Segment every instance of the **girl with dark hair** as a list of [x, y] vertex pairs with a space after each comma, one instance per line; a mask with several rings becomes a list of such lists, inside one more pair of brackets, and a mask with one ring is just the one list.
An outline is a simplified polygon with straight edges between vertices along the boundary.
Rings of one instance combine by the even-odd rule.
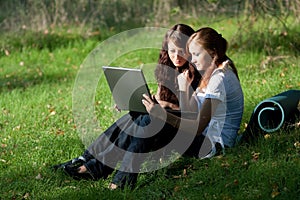
[[[199, 72], [186, 60], [185, 50], [185, 45], [189, 37], [194, 31], [186, 25], [182, 24], [177, 24], [168, 31], [165, 36], [160, 53], [157, 67], [155, 70], [155, 76], [158, 83], [158, 89], [156, 97], [156, 100], [161, 100], [161, 99], [174, 104], [176, 106], [170, 108], [178, 109], [179, 102], [178, 101], [178, 94], [174, 94], [173, 92], [178, 90], [177, 77], [178, 73], [181, 73], [186, 70], [190, 71], [190, 73], [196, 75], [195, 79], [196, 79], [193, 83], [192, 88], [196, 88], [200, 80]], [[167, 103], [165, 107], [170, 107]], [[177, 50], [178, 46], [180, 48]]]
[[[109, 187], [111, 189], [115, 189], [118, 187], [124, 187], [125, 185], [134, 186], [137, 180], [139, 169], [145, 158], [139, 157], [138, 153], [146, 153], [161, 148], [160, 144], [164, 144], [164, 142], [157, 142], [162, 135], [167, 135], [173, 130], [166, 127], [157, 130], [155, 122], [150, 118], [149, 114], [133, 112], [129, 112], [114, 123], [103, 133], [87, 148], [82, 156], [61, 164], [53, 166], [55, 170], [59, 169], [63, 169], [67, 174], [76, 179], [86, 179], [97, 180], [101, 178], [107, 178], [115, 169], [120, 164]], [[180, 110], [178, 96], [179, 94], [177, 80], [177, 76], [184, 71], [189, 71], [193, 80], [191, 84], [192, 88], [196, 89], [201, 77], [197, 70], [189, 62], [189, 56], [185, 53], [187, 39], [195, 32], [190, 26], [183, 24], [177, 24], [170, 29], [166, 34], [163, 41], [159, 56], [158, 64], [155, 72], [155, 76], [158, 83], [158, 89], [155, 98], [160, 106], [167, 110]]]
[[[200, 29], [190, 37], [187, 43], [187, 51], [192, 57], [191, 63], [195, 65], [203, 77], [194, 95], [195, 98], [187, 98], [186, 92], [190, 85], [191, 81], [186, 71], [178, 76], [179, 89], [181, 92], [180, 100], [183, 102], [180, 105], [182, 110], [186, 111], [193, 110], [200, 110], [197, 119], [184, 119], [167, 112], [146, 95], [144, 95], [143, 103], [150, 115], [165, 121], [173, 127], [178, 128], [185, 131], [187, 135], [194, 135], [194, 140], [189, 149], [189, 154], [202, 158], [208, 158], [214, 156], [217, 152], [218, 147], [222, 148], [234, 146], [240, 126], [243, 113], [244, 103], [243, 92], [240, 84], [237, 70], [231, 59], [226, 55], [227, 45], [227, 41], [215, 30], [208, 27]], [[190, 127], [197, 127], [193, 129]]]

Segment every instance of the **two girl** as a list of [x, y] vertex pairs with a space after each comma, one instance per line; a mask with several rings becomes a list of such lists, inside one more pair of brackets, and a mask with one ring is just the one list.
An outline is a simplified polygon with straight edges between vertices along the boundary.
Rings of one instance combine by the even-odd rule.
[[[127, 185], [134, 186], [143, 163], [147, 159], [143, 155], [150, 152], [156, 153], [160, 156], [176, 151], [184, 155], [202, 158], [209, 158], [215, 155], [219, 149], [223, 149], [234, 146], [242, 118], [244, 103], [243, 92], [240, 84], [237, 70], [232, 60], [226, 55], [227, 41], [217, 31], [208, 27], [202, 28], [195, 32], [187, 25], [177, 24], [166, 33], [159, 59], [159, 63], [155, 72], [158, 83], [158, 93], [151, 98], [144, 95], [143, 103], [150, 114], [130, 113], [122, 117], [97, 138], [95, 142], [86, 150], [82, 156], [54, 167], [61, 168], [68, 174], [77, 179], [94, 179], [105, 178], [112, 173], [118, 164], [121, 164], [108, 188], [113, 189]], [[197, 118], [186, 118], [184, 113], [197, 110]], [[168, 109], [180, 110], [179, 114], [175, 114]], [[199, 83], [200, 78], [198, 71], [202, 77]], [[164, 149], [162, 152], [157, 150]]]

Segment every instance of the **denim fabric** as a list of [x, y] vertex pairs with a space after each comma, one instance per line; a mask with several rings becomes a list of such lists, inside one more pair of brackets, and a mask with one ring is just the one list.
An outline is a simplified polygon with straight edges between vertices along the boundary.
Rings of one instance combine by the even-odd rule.
[[105, 165], [97, 160], [98, 159], [93, 158], [93, 159], [88, 160], [84, 165], [91, 174], [94, 180], [97, 180], [101, 178], [105, 179], [106, 178], [114, 171], [114, 169]]
[[[122, 187], [126, 184], [132, 187], [136, 182], [138, 174], [141, 166], [144, 162], [146, 158], [141, 154], [136, 154], [134, 155], [129, 152], [140, 153], [147, 153], [159, 150], [163, 148], [173, 139], [177, 132], [175, 128], [167, 124], [163, 124], [165, 125], [154, 135], [148, 138], [144, 138], [130, 137], [127, 135], [127, 138], [130, 138], [130, 144], [127, 148], [127, 153], [123, 156], [120, 169], [123, 170], [118, 170], [113, 178], [113, 183], [117, 185]], [[169, 156], [173, 149], [168, 149], [166, 148], [158, 155], [162, 157], [165, 156]], [[154, 131], [151, 129], [146, 129], [145, 136], [148, 133]], [[156, 159], [158, 158], [153, 158]]]
[[[117, 169], [116, 173], [113, 178], [112, 182], [122, 188], [125, 184], [131, 187], [135, 185], [140, 168], [146, 158], [141, 153], [148, 153], [163, 149], [157, 157], [168, 157], [176, 148], [180, 148], [185, 145], [172, 145], [165, 147], [171, 142], [178, 132], [178, 130], [170, 125], [158, 119], [151, 119], [150, 115], [146, 114], [130, 113], [122, 117], [111, 126], [91, 144], [82, 156], [87, 160], [86, 166], [96, 179], [105, 178], [115, 170], [113, 169]], [[195, 151], [198, 155], [199, 150], [194, 150], [200, 148], [202, 139], [203, 136], [195, 138], [186, 154], [186, 155], [196, 157]], [[186, 141], [182, 141], [183, 144]]]
[[151, 139], [140, 137], [147, 133], [145, 127], [151, 122], [149, 114], [134, 113], [128, 113], [114, 123], [89, 146], [82, 156], [88, 161], [85, 165], [88, 169], [97, 179], [101, 178], [105, 178], [112, 173], [118, 164], [121, 164], [122, 171], [117, 171], [114, 182], [120, 186], [124, 186], [125, 184], [134, 185], [138, 175], [134, 173], [128, 173], [138, 170], [142, 161], [136, 162], [134, 161], [139, 159], [131, 155], [130, 152], [138, 153], [147, 151], [146, 150], [149, 146], [147, 140], [153, 140]]

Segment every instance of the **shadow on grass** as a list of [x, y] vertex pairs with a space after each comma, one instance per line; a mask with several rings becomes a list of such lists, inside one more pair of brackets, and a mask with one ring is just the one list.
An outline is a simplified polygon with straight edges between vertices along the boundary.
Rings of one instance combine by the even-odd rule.
[[238, 50], [259, 52], [263, 53], [267, 55], [280, 55], [284, 54], [289, 55], [298, 56], [300, 52], [300, 40], [298, 40], [300, 33], [295, 27], [294, 29], [290, 29], [286, 31], [271, 30], [255, 31], [251, 30], [246, 34], [238, 33], [233, 39], [230, 46], [234, 49]]
[[66, 76], [65, 74], [60, 74], [56, 73], [58, 74], [45, 74], [41, 76], [33, 75], [26, 75], [26, 77], [22, 77], [21, 75], [13, 75], [6, 78], [7, 77], [0, 78], [0, 93], [10, 92], [16, 89], [22, 90], [24, 91], [29, 88], [32, 87], [39, 85], [60, 85], [60, 83], [64, 83], [69, 82], [73, 79], [75, 80], [75, 78], [70, 76]]
[[20, 31], [22, 32], [18, 32], [10, 34], [1, 34], [0, 45], [1, 54], [0, 55], [4, 56], [5, 55], [3, 50], [14, 51], [23, 51], [25, 47], [25, 49], [36, 49], [38, 50], [47, 49], [51, 52], [57, 49], [66, 47], [70, 46], [74, 46], [75, 43], [84, 43], [87, 39], [102, 40], [108, 37], [106, 35], [102, 35], [98, 32], [88, 37], [85, 37], [81, 35], [64, 32], [59, 33], [51, 32], [50, 33], [44, 32]]

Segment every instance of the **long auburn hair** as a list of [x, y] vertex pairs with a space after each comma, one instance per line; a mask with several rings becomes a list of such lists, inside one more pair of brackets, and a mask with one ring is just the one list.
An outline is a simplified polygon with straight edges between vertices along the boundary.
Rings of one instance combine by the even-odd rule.
[[206, 87], [210, 79], [211, 75], [216, 68], [222, 67], [222, 63], [227, 60], [230, 60], [229, 65], [230, 67], [237, 77], [239, 80], [237, 68], [235, 66], [233, 62], [226, 54], [228, 44], [227, 40], [222, 37], [222, 35], [212, 28], [208, 27], [203, 27], [205, 28], [201, 28], [194, 33], [189, 39], [187, 43], [187, 50], [191, 42], [195, 42], [203, 47], [212, 58], [212, 62], [210, 66], [205, 72], [200, 83], [200, 89], [202, 89]]
[[196, 75], [192, 84], [192, 87], [196, 88], [200, 80], [200, 75], [194, 66], [190, 65], [190, 59], [188, 58], [186, 63], [181, 67], [177, 68], [172, 62], [168, 54], [168, 43], [173, 42], [176, 46], [185, 50], [186, 48], [186, 44], [189, 38], [195, 31], [190, 26], [183, 24], [176, 24], [165, 34], [164, 38], [160, 52], [157, 66], [155, 70], [155, 76], [157, 81], [160, 88], [160, 92], [159, 95], [161, 100], [167, 101], [178, 105], [179, 104], [177, 96], [178, 91], [177, 76], [180, 73], [187, 68], [192, 73]]

